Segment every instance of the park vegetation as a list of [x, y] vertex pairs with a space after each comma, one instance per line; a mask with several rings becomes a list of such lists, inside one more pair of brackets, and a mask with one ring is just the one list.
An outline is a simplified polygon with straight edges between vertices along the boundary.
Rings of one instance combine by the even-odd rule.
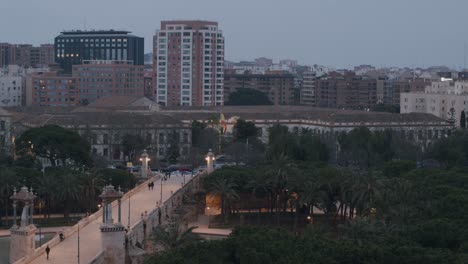
[[[358, 128], [348, 133], [333, 135], [319, 135], [307, 130], [289, 130], [281, 125], [270, 128], [269, 142], [264, 148], [264, 155], [249, 166], [222, 167], [203, 179], [206, 194], [220, 197], [221, 215], [210, 224], [214, 227], [227, 226], [234, 227], [234, 232], [225, 240], [186, 244], [150, 257], [145, 263], [468, 263], [468, 167], [468, 133], [461, 131], [454, 132], [451, 136], [434, 141], [423, 149], [406, 139], [399, 133], [391, 130], [371, 131], [366, 128]], [[338, 143], [339, 148], [333, 148], [331, 142]]]
[[[4, 154], [0, 158], [0, 218], [0, 226], [7, 228], [13, 223], [7, 217], [12, 215], [12, 202], [10, 198], [15, 188], [19, 190], [22, 186], [26, 186], [38, 197], [35, 204], [35, 212], [45, 217], [36, 222], [45, 225], [70, 224], [73, 220], [70, 214], [75, 213], [87, 214], [95, 212], [100, 202], [99, 196], [105, 184], [111, 184], [117, 187], [119, 186], [125, 191], [134, 187], [137, 179], [127, 171], [97, 167], [90, 154], [90, 143], [76, 132], [53, 125], [48, 125], [42, 127], [29, 129], [16, 140], [16, 159]], [[47, 159], [51, 165], [47, 168], [43, 168], [38, 158]], [[64, 218], [57, 217], [50, 217], [54, 214], [62, 214]], [[56, 218], [61, 218], [59, 222]]]

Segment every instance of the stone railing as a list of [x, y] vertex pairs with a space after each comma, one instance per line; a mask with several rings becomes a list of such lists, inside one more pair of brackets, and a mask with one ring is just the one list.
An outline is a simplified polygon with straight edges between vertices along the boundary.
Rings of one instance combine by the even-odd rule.
[[[78, 223], [71, 227], [66, 228], [61, 232], [64, 236], [64, 240], [76, 233], [78, 229], [82, 229], [90, 223], [94, 221], [102, 216], [102, 208], [94, 213], [80, 220]], [[33, 253], [28, 256], [21, 258], [13, 264], [24, 264], [29, 263], [33, 261], [40, 256], [45, 253], [45, 249], [47, 245], [52, 248], [61, 242], [60, 239], [59, 234], [56, 234], [53, 238], [46, 243], [40, 247], [36, 248]], [[147, 188], [148, 183], [158, 179], [158, 175], [151, 178], [129, 191], [123, 195], [122, 200], [123, 200], [136, 193], [143, 189]], [[112, 204], [113, 207], [118, 205], [116, 200]], [[100, 255], [95, 256], [99, 257]], [[102, 252], [99, 253], [102, 254]]]
[[[198, 189], [200, 186], [200, 179], [207, 173], [203, 172], [202, 173], [198, 173], [187, 181], [185, 185], [180, 188], [175, 192], [159, 207], [154, 209], [145, 216], [141, 218], [134, 224], [130, 228], [127, 234], [128, 241], [131, 245], [135, 245], [137, 242], [141, 245], [143, 245], [143, 240], [151, 234], [151, 230], [157, 226], [159, 222], [158, 219], [158, 210], [161, 210], [161, 222], [165, 219], [170, 218], [174, 215], [174, 209], [182, 204], [183, 196], [185, 192], [191, 189]], [[143, 226], [146, 221], [146, 228]]]
[[104, 251], [102, 251], [96, 255], [89, 263], [90, 264], [104, 264], [105, 262], [105, 256]]

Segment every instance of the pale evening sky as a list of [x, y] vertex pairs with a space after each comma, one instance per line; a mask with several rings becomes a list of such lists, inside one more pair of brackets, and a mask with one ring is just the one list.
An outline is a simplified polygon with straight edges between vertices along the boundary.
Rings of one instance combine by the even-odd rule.
[[226, 39], [226, 60], [249, 60], [263, 56], [272, 58], [276, 60], [289, 58], [298, 60], [302, 64], [318, 64], [336, 67], [349, 67], [360, 64], [371, 64], [377, 66], [407, 66], [411, 67], [437, 65], [446, 65], [457, 69], [464, 66], [464, 46], [468, 41], [468, 0], [462, 0], [256, 0], [116, 0], [20, 0], [2, 0], [0, 20], [0, 42], [41, 44], [39, 43], [53, 43], [53, 39], [61, 30], [84, 29], [85, 25], [87, 29], [125, 29], [145, 38], [145, 51], [151, 51], [153, 33], [159, 26], [161, 20], [190, 19], [212, 20], [218, 21]]

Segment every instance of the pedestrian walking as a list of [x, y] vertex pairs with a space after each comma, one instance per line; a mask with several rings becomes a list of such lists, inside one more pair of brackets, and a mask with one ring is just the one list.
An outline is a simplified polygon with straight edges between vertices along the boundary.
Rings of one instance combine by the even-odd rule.
[[149, 184], [146, 186], [148, 186], [148, 190], [150, 190], [151, 186], [151, 183], [147, 183]]
[[47, 261], [49, 258], [50, 249], [48, 245], [47, 246], [45, 250], [47, 257]]

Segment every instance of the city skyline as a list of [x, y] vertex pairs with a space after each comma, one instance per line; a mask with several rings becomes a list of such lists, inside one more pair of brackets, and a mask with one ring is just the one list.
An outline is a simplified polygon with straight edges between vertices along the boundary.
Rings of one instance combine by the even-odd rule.
[[[0, 42], [41, 44], [42, 43], [53, 43], [53, 38], [63, 30], [86, 29], [125, 29], [145, 38], [145, 52], [152, 51], [152, 38], [161, 20], [202, 20], [217, 21], [226, 37], [226, 60], [250, 60], [257, 57], [269, 57], [275, 59], [294, 59], [303, 64], [317, 64], [340, 68], [349, 68], [354, 65], [371, 64], [376, 66], [425, 67], [436, 65], [443, 65], [457, 69], [464, 68], [464, 47], [468, 41], [468, 36], [463, 24], [459, 19], [468, 6], [467, 2], [452, 0], [443, 2], [418, 0], [409, 2], [401, 0], [382, 2], [367, 0], [352, 1], [352, 3], [336, 1], [313, 1], [299, 0], [292, 2], [258, 0], [253, 3], [244, 0], [222, 3], [212, 0], [202, 0], [195, 3], [180, 0], [162, 4], [144, 0], [137, 4], [120, 1], [108, 1], [92, 2], [88, 0], [83, 1], [77, 6], [64, 6], [62, 1], [50, 0], [45, 2], [11, 2], [3, 8], [4, 13], [0, 18], [0, 23], [8, 25], [15, 21], [15, 30], [5, 27], [0, 28]], [[101, 10], [106, 10], [104, 16]]]

